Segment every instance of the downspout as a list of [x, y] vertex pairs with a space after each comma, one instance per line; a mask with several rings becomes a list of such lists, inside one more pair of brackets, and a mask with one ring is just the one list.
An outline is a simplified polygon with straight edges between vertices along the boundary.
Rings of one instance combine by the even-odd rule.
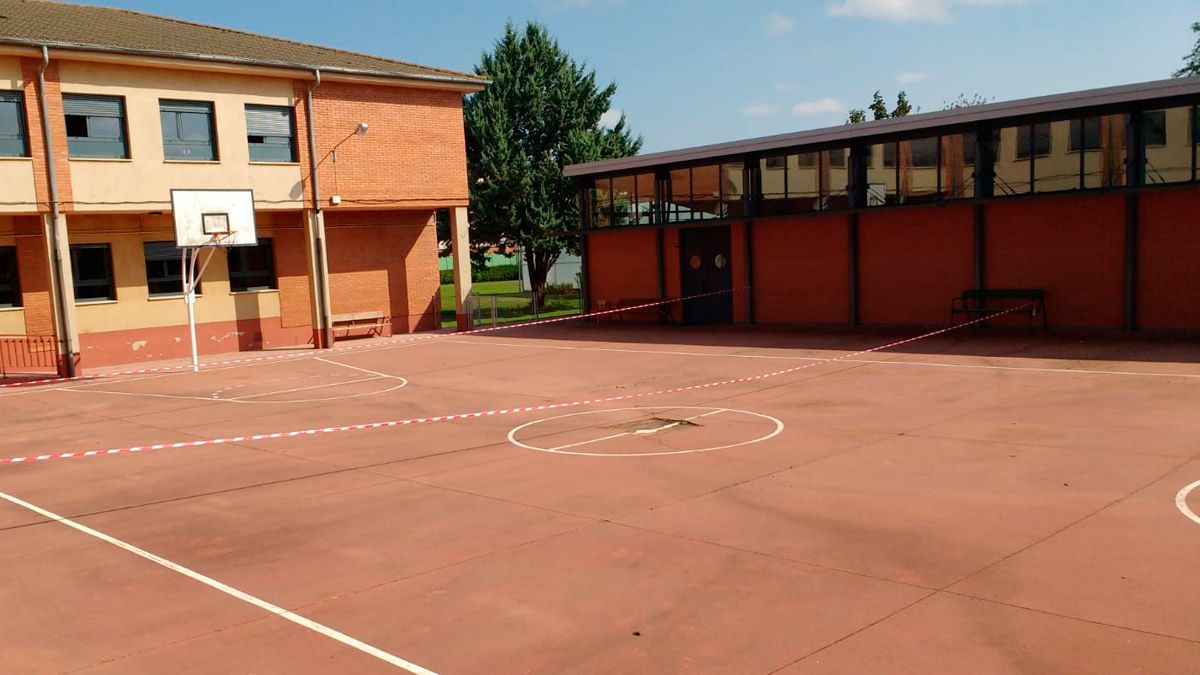
[[[325, 248], [323, 228], [314, 226], [314, 258], [315, 280], [320, 327], [324, 346], [330, 348], [333, 344], [333, 333], [329, 315], [325, 304], [326, 292], [325, 264], [324, 255]], [[310, 180], [312, 188], [312, 207], [320, 223], [321, 208], [314, 124], [313, 91], [321, 85], [321, 69], [314, 69], [314, 81], [308, 85], [306, 93], [306, 118], [308, 150], [310, 157]]]
[[62, 271], [63, 267], [57, 225], [60, 213], [53, 144], [46, 93], [45, 72], [50, 62], [48, 47], [42, 44], [42, 63], [38, 72], [38, 94], [44, 140], [52, 225], [49, 229], [49, 242], [52, 253], [51, 273], [56, 290], [54, 308], [56, 324], [61, 334], [66, 377], [73, 377], [76, 373], [76, 365], [74, 359], [75, 350], [71, 340], [71, 328], [67, 324], [68, 309], [65, 304], [63, 291], [64, 283]]

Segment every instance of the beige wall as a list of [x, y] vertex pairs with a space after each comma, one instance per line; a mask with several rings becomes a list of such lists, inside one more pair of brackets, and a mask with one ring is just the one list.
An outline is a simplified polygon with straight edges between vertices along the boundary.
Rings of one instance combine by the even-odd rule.
[[[257, 207], [264, 209], [301, 207], [303, 197], [299, 164], [250, 164], [246, 137], [244, 107], [246, 103], [285, 106], [294, 105], [293, 84], [290, 80], [64, 61], [60, 63], [63, 93], [125, 96], [129, 160], [69, 160], [75, 211], [112, 211], [142, 208], [154, 209], [169, 206], [170, 188], [249, 188], [254, 190]], [[159, 99], [212, 101], [214, 108], [219, 160], [214, 162], [168, 161], [164, 160], [159, 112]], [[112, 202], [135, 202], [121, 205]]]
[[[186, 307], [179, 296], [149, 298], [146, 282], [143, 242], [174, 240], [169, 216], [112, 215], [108, 216], [67, 216], [71, 244], [110, 243], [117, 301], [77, 302], [78, 329], [81, 334], [186, 324]], [[201, 281], [201, 294], [196, 303], [196, 322], [204, 323], [280, 316], [278, 290], [232, 293], [229, 285], [226, 252], [216, 251]], [[259, 237], [271, 237], [273, 229], [259, 228]], [[186, 333], [180, 332], [181, 338], [186, 340]]]
[[[32, 159], [26, 158], [0, 157], [0, 213], [13, 213], [18, 212], [29, 213], [37, 211]], [[21, 64], [18, 58], [0, 56], [0, 90], [20, 90], [24, 84], [21, 78]]]

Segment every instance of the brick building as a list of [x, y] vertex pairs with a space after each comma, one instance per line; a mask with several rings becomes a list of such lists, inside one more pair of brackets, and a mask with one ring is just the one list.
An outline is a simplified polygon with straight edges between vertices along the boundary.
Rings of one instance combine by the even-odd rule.
[[486, 81], [474, 75], [122, 10], [27, 0], [0, 0], [0, 207], [0, 335], [47, 336], [58, 345], [60, 369], [182, 356], [187, 353], [186, 314], [180, 298], [180, 261], [172, 239], [171, 188], [252, 189], [260, 246], [217, 254], [202, 279], [196, 307], [201, 353], [329, 343], [335, 318], [354, 312], [383, 315], [385, 332], [411, 332], [440, 326], [435, 212], [449, 209], [458, 239], [465, 238], [467, 191], [462, 95], [482, 89]]
[[1200, 78], [1192, 77], [1047, 96], [571, 166], [565, 172], [578, 178], [584, 207], [585, 279], [591, 308], [635, 299], [676, 298], [714, 289], [732, 291], [672, 307], [673, 319], [693, 323], [746, 323], [812, 325], [936, 325], [949, 321], [951, 300], [967, 289], [1041, 289], [1052, 328], [1200, 331], [1200, 172], [1198, 165]]

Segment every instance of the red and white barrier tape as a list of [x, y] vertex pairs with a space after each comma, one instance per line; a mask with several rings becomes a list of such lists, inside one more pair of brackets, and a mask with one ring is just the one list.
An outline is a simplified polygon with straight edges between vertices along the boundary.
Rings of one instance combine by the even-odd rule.
[[763, 380], [796, 372], [824, 364], [847, 360], [861, 355], [885, 350], [940, 335], [1010, 313], [1026, 309], [1028, 304], [981, 317], [971, 321], [836, 357], [810, 362], [794, 367], [748, 376], [701, 384], [669, 388], [652, 391], [565, 402], [524, 406], [473, 412], [290, 431], [233, 436], [220, 438], [83, 451], [51, 453], [20, 457], [0, 458], [0, 465], [141, 452], [154, 450], [187, 448], [253, 441], [269, 440], [364, 430], [412, 426], [432, 423], [551, 410], [658, 396]]
[[[450, 333], [429, 333], [421, 335], [396, 336], [372, 341], [359, 345], [335, 346], [328, 350], [316, 352], [312, 350], [282, 354], [222, 360], [200, 364], [201, 369], [272, 361], [354, 351], [367, 351], [389, 347], [399, 344], [450, 337], [456, 337], [556, 323], [588, 319], [671, 304], [744, 290], [746, 287], [711, 292], [612, 309], [545, 319], [507, 324]], [[123, 376], [173, 372], [191, 370], [191, 364], [122, 370], [104, 373], [0, 383], [0, 389], [26, 387], [76, 381], [92, 380]]]

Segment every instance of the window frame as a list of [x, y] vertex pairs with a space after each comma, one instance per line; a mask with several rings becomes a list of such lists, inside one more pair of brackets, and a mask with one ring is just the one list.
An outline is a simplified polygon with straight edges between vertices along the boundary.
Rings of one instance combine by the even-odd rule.
[[[219, 141], [217, 131], [215, 105], [214, 101], [176, 99], [159, 99], [159, 117], [162, 136], [164, 161], [179, 162], [220, 162]], [[196, 110], [179, 109], [171, 110], [172, 105], [177, 108], [198, 107], [206, 107], [208, 139], [207, 143], [200, 141], [189, 141], [184, 139], [183, 122], [183, 115], [192, 115], [203, 114]], [[192, 156], [171, 154], [171, 148], [182, 148], [189, 152], [202, 146], [211, 150], [211, 156]], [[170, 113], [174, 120], [176, 138], [168, 138], [163, 116]]]
[[[244, 104], [244, 117], [247, 123], [247, 144], [250, 163], [288, 163], [293, 164], [299, 162], [296, 126], [296, 117], [294, 107], [257, 104]], [[286, 111], [289, 129], [288, 144], [290, 159], [284, 160], [273, 158], [255, 158], [254, 153], [255, 148], [269, 147], [282, 144], [270, 144], [261, 142], [255, 143], [249, 139], [254, 138], [283, 138], [278, 136], [250, 134], [248, 115], [251, 110], [270, 111]]]
[[[18, 253], [15, 246], [0, 246], [0, 268], [5, 268], [5, 257], [9, 258], [10, 262], [7, 266], [12, 272], [11, 283], [4, 283], [4, 277], [0, 274], [0, 309], [13, 309], [23, 307], [23, 297], [21, 291]], [[5, 302], [3, 293], [11, 293], [11, 301]]]
[[[277, 267], [274, 250], [273, 237], [258, 237], [256, 246], [247, 246], [231, 247], [228, 251], [228, 269], [230, 293], [243, 293], [279, 290]], [[253, 270], [241, 269], [235, 269], [235, 261], [239, 268], [245, 264], [245, 254], [252, 249], [264, 249], [268, 252], [267, 261], [267, 267]], [[242, 287], [234, 280], [241, 278], [251, 278], [267, 274], [270, 283], [266, 286], [256, 285], [252, 286], [248, 284]]]
[[[72, 282], [76, 304], [86, 304], [117, 301], [115, 273], [112, 256], [112, 247], [110, 243], [90, 243], [88, 244], [71, 244], [69, 248], [72, 267]], [[86, 251], [104, 251], [104, 264], [107, 276], [106, 280], [92, 279], [84, 280], [80, 278], [79, 252]], [[97, 287], [105, 286], [108, 290], [104, 297], [95, 297], [81, 298], [79, 292], [80, 286]]]
[[17, 113], [15, 119], [17, 127], [16, 135], [0, 134], [0, 141], [9, 142], [16, 141], [20, 143], [21, 149], [19, 153], [15, 154], [3, 151], [4, 146], [0, 145], [0, 156], [7, 157], [18, 157], [27, 158], [31, 156], [27, 111], [25, 105], [24, 92], [19, 90], [0, 90], [0, 103], [10, 103], [15, 105]]
[[[121, 96], [63, 93], [63, 119], [66, 130], [68, 158], [73, 160], [104, 159], [130, 159], [130, 152], [128, 125], [128, 113], [125, 96]], [[118, 101], [120, 114], [116, 117], [109, 115], [83, 115], [67, 112], [68, 104], [71, 100], [77, 101], [88, 100]], [[117, 120], [118, 137], [100, 137], [90, 135], [92, 128], [91, 120], [97, 118]], [[83, 117], [89, 136], [71, 136], [69, 117]], [[119, 141], [121, 146], [121, 154], [83, 152], [88, 147], [102, 147], [102, 143], [114, 143]], [[100, 141], [93, 144], [93, 140]]]

